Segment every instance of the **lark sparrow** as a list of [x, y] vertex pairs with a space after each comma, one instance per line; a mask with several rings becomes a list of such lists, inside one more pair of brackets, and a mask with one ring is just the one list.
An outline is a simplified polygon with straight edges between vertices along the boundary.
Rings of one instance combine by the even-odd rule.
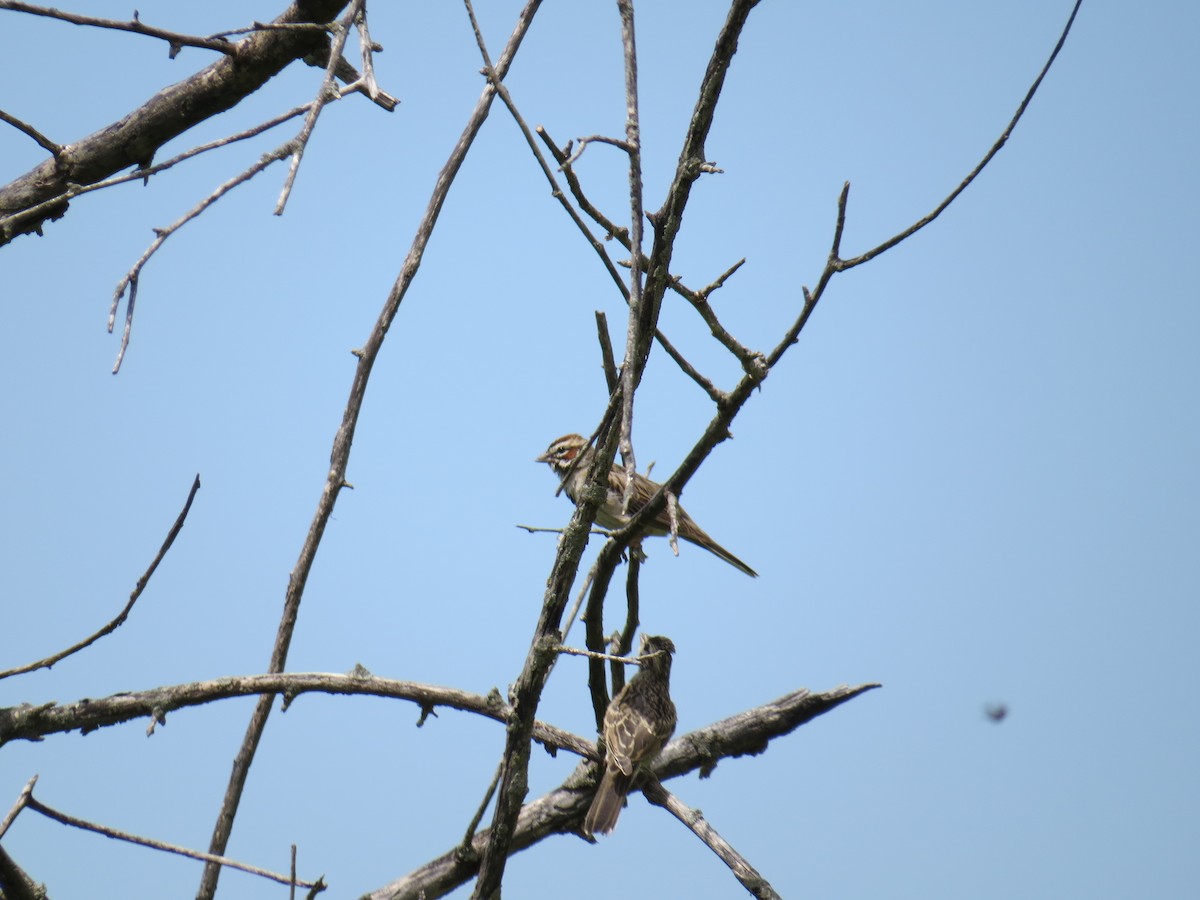
[[[547, 463], [564, 482], [564, 490], [573, 503], [578, 504], [596, 451], [579, 434], [568, 434], [555, 440], [535, 461]], [[643, 507], [659, 489], [660, 485], [639, 474], [635, 474], [629, 516], [623, 516], [622, 512], [626, 473], [620, 466], [614, 464], [609, 473], [606, 499], [598, 509], [596, 521], [605, 528], [616, 529], [627, 524], [631, 516]], [[679, 537], [707, 550], [751, 577], [757, 577], [757, 573], [745, 563], [718, 544], [694, 522], [681, 506], [677, 506], [677, 533]], [[659, 536], [670, 534], [670, 522], [665, 506], [646, 529], [647, 534]], [[581, 453], [582, 458], [567, 477], [567, 472]]]
[[610, 703], [604, 717], [605, 766], [603, 775], [583, 824], [583, 833], [589, 837], [597, 833], [608, 835], [614, 828], [638, 767], [653, 761], [675, 730], [677, 718], [675, 706], [669, 695], [669, 679], [674, 643], [666, 637], [642, 635], [640, 654], [645, 658], [638, 671]]

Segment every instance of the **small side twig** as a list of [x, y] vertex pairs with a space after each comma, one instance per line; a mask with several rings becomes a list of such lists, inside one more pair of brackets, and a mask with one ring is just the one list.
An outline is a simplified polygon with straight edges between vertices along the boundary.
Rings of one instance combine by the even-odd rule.
[[572, 607], [567, 617], [561, 633], [561, 638], [564, 643], [567, 638], [587, 594], [593, 582], [595, 573], [595, 564], [589, 571], [577, 595], [576, 601]]
[[49, 668], [63, 659], [84, 649], [122, 625], [181, 530], [187, 517], [200, 484], [200, 477], [197, 473], [184, 505], [175, 522], [172, 526], [153, 561], [138, 581], [125, 606], [116, 617], [98, 631], [76, 644], [46, 658], [15, 668], [0, 672], [0, 679], [22, 674], [42, 668]]
[[698, 291], [687, 288], [678, 276], [671, 276], [668, 281], [669, 286], [678, 294], [686, 299], [700, 315], [714, 337], [720, 343], [744, 364], [756, 354], [737, 341], [720, 322], [708, 299], [710, 295], [724, 285], [725, 281], [747, 261], [742, 258], [718, 277], [713, 283]]
[[483, 798], [477, 810], [469, 823], [460, 846], [462, 853], [470, 853], [472, 842], [485, 813], [491, 803], [500, 780], [502, 768], [502, 762], [496, 769]]
[[622, 140], [601, 135], [593, 135], [588, 137], [580, 137], [576, 139], [579, 145], [577, 150], [568, 157], [560, 166], [564, 169], [571, 166], [581, 157], [589, 143], [601, 143], [611, 145], [631, 154], [636, 151], [635, 145], [626, 140]]
[[603, 311], [595, 311], [598, 339], [600, 344], [602, 359], [602, 364], [608, 391], [610, 395], [618, 388], [618, 377], [611, 339], [608, 329], [606, 316]]
[[641, 665], [648, 657], [639, 656], [631, 657], [627, 655], [604, 653], [562, 645], [557, 648], [557, 652], [566, 655], [572, 655], [602, 661], [608, 661], [622, 666], [627, 665]]
[[629, 240], [628, 229], [617, 225], [605, 216], [586, 196], [570, 162], [572, 156], [571, 151], [572, 143], [568, 143], [565, 151], [560, 149], [542, 126], [538, 126], [536, 132], [548, 149], [558, 166], [558, 171], [562, 172], [572, 193], [581, 209], [603, 229], [607, 237], [617, 240], [625, 249], [629, 249]]
[[0, 823], [0, 840], [2, 838], [18, 815], [28, 804], [34, 787], [39, 776], [35, 774], [26, 784], [11, 808]]
[[[5, 217], [0, 217], [0, 235], [7, 235], [15, 225], [26, 219], [31, 219], [55, 206], [87, 193], [135, 181], [145, 181], [149, 178], [202, 153], [253, 137], [306, 112], [311, 108], [311, 103], [306, 103], [246, 130], [197, 146], [165, 161], [146, 168], [138, 168], [131, 172], [89, 184], [70, 184], [65, 190], [46, 200]], [[351, 89], [340, 91], [339, 99], [350, 93]]]
[[[626, 619], [623, 628], [615, 642], [615, 652], [621, 656], [627, 656], [632, 649], [633, 637], [640, 622], [640, 591], [639, 582], [642, 554], [634, 553], [630, 557], [626, 581]], [[610, 672], [612, 683], [612, 695], [615, 696], [624, 686], [624, 668], [613, 665]]]
[[[485, 63], [484, 72], [519, 127], [552, 189], [552, 194], [597, 254], [627, 304], [630, 298], [629, 290], [600, 240], [595, 237], [566, 197], [552, 171], [533, 139], [533, 135], [515, 105], [508, 90], [495, 75], [472, 6], [467, 2], [467, 9]], [[618, 227], [601, 214], [587, 199], [570, 167], [563, 168], [567, 158], [541, 125], [535, 131], [545, 144], [564, 173], [572, 192], [581, 208], [596, 220], [608, 235], [615, 237], [627, 250], [630, 246], [628, 229]], [[659, 329], [655, 328], [654, 337], [678, 366], [716, 402], [721, 403], [725, 395], [687, 361]]]
[[[627, 304], [629, 303], [629, 290], [600, 241], [596, 239], [582, 219], [568, 201], [538, 149], [531, 142], [531, 148], [552, 188], [552, 193], [600, 258]], [[626, 249], [630, 248], [629, 231], [614, 224], [597, 209], [588, 200], [572, 170], [568, 167], [563, 169], [568, 185], [581, 208]], [[657, 327], [654, 331], [654, 338], [686, 375], [694, 381], [716, 402], [721, 402], [724, 395], [711, 382], [689, 363]], [[536, 130], [561, 168], [567, 158], [541, 125]], [[524, 131], [524, 124], [515, 108], [510, 103], [509, 108]]]
[[355, 20], [355, 26], [358, 31], [363, 69], [362, 77], [368, 97], [374, 101], [379, 97], [380, 90], [376, 81], [373, 63], [373, 54], [380, 48], [371, 41], [367, 20], [367, 10], [364, 3]]
[[61, 150], [61, 146], [52, 141], [35, 128], [14, 116], [0, 110], [0, 120], [11, 125], [31, 138], [41, 147], [57, 157]]
[[127, 309], [126, 322], [117, 358], [112, 371], [118, 373], [129, 343], [135, 294], [141, 270], [167, 239], [186, 224], [197, 217], [232, 189], [248, 181], [275, 162], [287, 158], [291, 151], [291, 141], [289, 143], [266, 154], [257, 162], [235, 177], [225, 182], [178, 220], [164, 229], [156, 229], [156, 238], [125, 276], [118, 282], [110, 309], [108, 328], [109, 334], [113, 330], [117, 309], [127, 287], [131, 290], [130, 302]]
[[131, 21], [123, 21], [100, 18], [38, 6], [16, 0], [0, 0], [0, 9], [26, 13], [56, 19], [77, 25], [124, 31], [148, 36], [166, 41], [170, 47], [170, 57], [174, 59], [183, 45], [211, 50], [229, 55], [235, 52], [235, 46], [217, 36], [206, 38], [174, 32], [141, 23], [136, 10]]
[[730, 869], [736, 878], [751, 895], [762, 900], [781, 900], [780, 896], [760, 873], [709, 824], [700, 811], [690, 808], [666, 789], [656, 777], [649, 776], [641, 789], [649, 803], [666, 809], [707, 845]]
[[337, 26], [329, 52], [329, 58], [317, 95], [300, 132], [292, 142], [289, 171], [274, 211], [274, 215], [282, 215], [296, 178], [303, 155], [322, 109], [332, 96], [336, 96], [337, 92], [334, 87], [335, 71], [349, 34], [349, 27], [362, 10], [365, 0], [352, 0], [350, 8]]

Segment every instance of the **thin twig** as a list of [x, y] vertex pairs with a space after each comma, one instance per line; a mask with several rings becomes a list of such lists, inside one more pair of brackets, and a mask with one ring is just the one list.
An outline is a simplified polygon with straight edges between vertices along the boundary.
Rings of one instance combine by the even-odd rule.
[[645, 661], [658, 653], [641, 656], [632, 657], [625, 654], [613, 654], [597, 652], [585, 649], [575, 648], [561, 645], [556, 649], [559, 654], [571, 655], [603, 661], [607, 661], [622, 665], [640, 665]]
[[840, 258], [841, 243], [844, 232], [850, 184], [845, 182], [837, 200], [837, 212], [831, 248], [826, 264], [813, 289], [803, 287], [804, 305], [800, 314], [778, 344], [765, 358], [766, 369], [773, 368], [798, 338], [834, 275], [866, 262], [893, 247], [931, 222], [952, 203], [978, 175], [1005, 144], [1025, 111], [1064, 44], [1082, 2], [1077, 0], [1053, 50], [999, 139], [967, 177], [932, 213], [882, 244], [862, 255], [846, 260]]
[[378, 98], [380, 91], [375, 76], [373, 62], [373, 55], [378, 47], [371, 41], [367, 20], [367, 10], [365, 2], [355, 20], [355, 25], [359, 35], [359, 39], [363, 69], [362, 78], [368, 95], [373, 101]]
[[[145, 182], [148, 178], [202, 153], [253, 137], [306, 112], [311, 108], [311, 101], [244, 131], [195, 147], [165, 161], [146, 168], [139, 168], [132, 172], [89, 184], [71, 184], [61, 193], [49, 199], [0, 219], [0, 234], [9, 234], [12, 226], [27, 218], [33, 218], [54, 206], [84, 194], [114, 186], [135, 181]], [[340, 100], [355, 89], [349, 87], [340, 91]]]
[[[559, 149], [543, 127], [539, 126], [536, 130], [563, 172], [572, 193], [581, 209], [602, 227], [607, 235], [615, 239], [626, 249], [630, 248], [628, 229], [616, 226], [589, 201], [572, 169], [565, 165], [568, 156]], [[654, 333], [655, 339], [684, 373], [702, 388], [717, 403], [723, 402], [724, 394], [688, 362], [656, 326]], [[548, 174], [555, 196], [600, 256], [606, 266], [611, 268], [612, 264], [602, 246], [594, 237], [567, 201], [552, 174]], [[619, 288], [625, 303], [629, 303], [629, 291], [613, 267], [611, 273]], [[535, 156], [541, 161], [540, 155], [535, 149]]]
[[686, 287], [678, 276], [671, 276], [669, 282], [671, 288], [690, 303], [700, 315], [716, 339], [745, 365], [757, 355], [735, 339], [720, 322], [708, 300], [711, 293], [723, 286], [726, 280], [744, 264], [746, 260], [742, 258], [727, 270], [712, 283], [699, 291], [694, 291]]
[[956, 188], [929, 214], [903, 231], [863, 254], [848, 260], [838, 260], [837, 271], [844, 271], [867, 262], [911, 236], [933, 221], [967, 188], [1005, 144], [1023, 115], [1064, 44], [1083, 0], [1077, 0], [1053, 50], [1004, 131], [978, 164]]
[[[552, 194], [559, 202], [600, 258], [606, 270], [627, 303], [628, 291], [620, 273], [599, 239], [595, 237], [579, 215], [567, 200], [553, 173], [552, 169], [541, 153], [526, 122], [517, 109], [510, 93], [495, 72], [472, 6], [467, 2], [467, 10], [484, 64], [483, 71], [520, 129], [552, 189]], [[538, 132], [543, 133], [539, 125]]]
[[642, 177], [636, 43], [632, 0], [616, 0], [620, 17], [625, 79], [626, 119], [626, 136], [625, 149], [629, 158], [630, 230], [631, 267], [630, 274], [629, 311], [625, 355], [621, 370], [621, 408], [619, 445], [626, 476], [622, 510], [627, 513], [632, 501], [637, 470], [632, 438], [634, 398], [648, 355], [658, 317], [658, 301], [662, 299], [644, 296], [642, 243], [644, 211]]
[[34, 787], [39, 776], [35, 774], [26, 784], [11, 808], [0, 823], [0, 839], [2, 839], [12, 823], [20, 813], [28, 804]]
[[167, 41], [170, 46], [170, 57], [174, 58], [184, 45], [211, 50], [229, 55], [236, 53], [236, 46], [218, 38], [206, 38], [174, 32], [146, 25], [139, 20], [136, 11], [132, 20], [126, 22], [83, 15], [11, 0], [0, 0], [0, 10], [8, 10], [57, 19], [71, 24], [137, 33]]
[[570, 144], [568, 144], [566, 153], [560, 149], [542, 126], [538, 126], [536, 132], [550, 151], [579, 205], [581, 210], [591, 217], [604, 231], [606, 235], [618, 241], [625, 249], [629, 249], [628, 229], [617, 225], [605, 216], [587, 198], [571, 163]]
[[246, 170], [221, 185], [178, 220], [164, 229], [156, 229], [156, 238], [133, 266], [119, 282], [115, 290], [108, 323], [108, 332], [112, 332], [119, 303], [128, 287], [131, 291], [126, 317], [126, 322], [118, 354], [112, 371], [114, 375], [118, 373], [129, 343], [135, 297], [141, 270], [167, 239], [186, 224], [197, 217], [232, 189], [248, 181], [275, 162], [287, 158], [290, 148], [290, 143], [269, 152]]
[[[531, 533], [555, 533], [562, 534], [566, 529], [559, 527], [548, 527], [532, 526], [521, 524], [514, 526]], [[601, 536], [608, 536], [610, 532], [606, 529], [599, 527], [593, 527], [589, 533]]]
[[501, 775], [502, 763], [496, 769], [483, 798], [468, 826], [460, 845], [464, 852], [470, 852], [470, 847], [482, 819], [495, 794]]
[[[330, 469], [314, 517], [291, 576], [269, 666], [270, 672], [280, 672], [284, 669], [307, 579], [338, 495], [345, 484], [351, 447], [373, 365], [417, 271], [450, 188], [489, 111], [496, 90], [489, 84], [485, 87], [456, 144], [438, 176], [429, 201], [404, 262], [373, 329], [361, 349], [343, 418], [333, 440]], [[261, 698], [256, 705], [239, 750], [216, 823], [210, 849], [218, 854], [225, 849], [248, 775], [272, 707], [272, 698]], [[527, 0], [497, 66], [498, 75], [506, 74], [540, 4], [540, 0]], [[214, 896], [220, 869], [208, 867], [198, 893], [198, 900], [210, 900]], [[570, 543], [569, 535], [562, 544]], [[577, 539], [586, 541], [586, 534]]]
[[150, 565], [138, 581], [125, 606], [116, 617], [98, 631], [76, 644], [46, 658], [15, 668], [0, 672], [0, 679], [50, 667], [65, 658], [84, 649], [122, 625], [181, 530], [187, 517], [200, 484], [200, 477], [197, 473], [184, 505]]
[[[626, 575], [626, 619], [622, 630], [615, 640], [615, 651], [618, 655], [625, 656], [631, 652], [634, 634], [640, 623], [640, 590], [639, 583], [642, 554], [632, 553], [630, 559]], [[612, 695], [614, 696], [624, 687], [624, 668], [615, 666], [610, 666], [610, 674], [612, 681]]]
[[[493, 84], [521, 131], [552, 189], [552, 196], [558, 201], [600, 258], [602, 263], [628, 305], [629, 290], [600, 240], [595, 237], [576, 211], [567, 200], [552, 171], [533, 139], [533, 134], [517, 109], [506, 86], [496, 77], [472, 8], [467, 5], [473, 29], [485, 63], [484, 72]], [[655, 338], [676, 364], [717, 402], [721, 402], [724, 395], [706, 378], [695, 369], [656, 327], [654, 333]], [[586, 199], [570, 167], [563, 169], [569, 185], [581, 207], [602, 224], [608, 234], [616, 237], [623, 246], [629, 247], [628, 230], [616, 227], [599, 213]], [[535, 133], [542, 138], [561, 169], [566, 158], [542, 127], [538, 126]]]
[[566, 619], [566, 623], [563, 627], [562, 632], [562, 641], [566, 641], [593, 580], [594, 572], [594, 565], [585, 578], [581, 587], [577, 595], [576, 601], [572, 607]]
[[[195, 74], [165, 88], [119, 120], [87, 136], [65, 144], [60, 158], [48, 159], [0, 189], [0, 209], [17, 211], [0, 231], [0, 245], [22, 234], [40, 232], [43, 222], [63, 217], [70, 204], [61, 198], [73, 183], [100, 181], [133, 167], [144, 169], [163, 146], [197, 124], [237, 104], [294, 61], [311, 55], [328, 42], [308, 31], [283, 30], [252, 35], [236, 44], [236, 57], [224, 54]], [[345, 7], [345, 0], [314, 0], [292, 4], [279, 16], [282, 23], [307, 17], [324, 21], [334, 11]], [[28, 208], [59, 198], [36, 217], [26, 214]]]
[[562, 163], [562, 167], [570, 167], [581, 157], [589, 143], [602, 143], [617, 147], [628, 153], [634, 152], [635, 147], [630, 142], [601, 135], [593, 135], [588, 137], [580, 137], [576, 139], [579, 144], [579, 148]]
[[282, 884], [294, 883], [303, 888], [325, 887], [321, 878], [313, 882], [292, 880], [288, 876], [220, 856], [140, 836], [71, 816], [44, 804], [31, 795], [27, 803], [28, 808], [62, 824], [93, 832], [107, 837], [206, 862], [210, 864], [237, 869]]
[[[149, 177], [201, 153], [252, 137], [311, 109], [316, 101], [312, 101], [244, 131], [194, 148], [161, 164], [89, 185], [74, 185], [61, 195], [6, 219], [0, 220], [0, 227], [7, 225], [10, 220], [32, 215], [43, 208], [91, 191], [135, 180], [145, 181]], [[225, 185], [173, 225], [159, 231], [156, 240], [118, 286], [109, 312], [108, 331], [112, 332], [120, 300], [127, 285], [130, 291], [121, 343], [113, 373], [118, 372], [129, 343], [133, 314], [141, 269], [167, 237], [217, 199], [223, 192], [252, 177], [272, 162], [283, 157], [267, 154], [255, 166]], [[340, 92], [336, 99], [340, 99], [355, 89], [351, 86]], [[285, 145], [274, 152], [286, 156], [289, 145]]]
[[664, 788], [659, 780], [651, 776], [641, 788], [644, 795], [651, 804], [664, 808], [674, 816], [707, 845], [730, 869], [736, 878], [751, 895], [762, 900], [781, 900], [780, 896], [763, 876], [709, 824], [700, 811], [689, 807]]
[[52, 141], [35, 128], [14, 116], [0, 110], [0, 119], [16, 128], [31, 138], [40, 146], [56, 157], [61, 150], [61, 146]]
[[315, 99], [306, 117], [303, 127], [292, 143], [291, 161], [288, 173], [274, 212], [275, 215], [282, 215], [294, 184], [303, 155], [324, 105], [338, 93], [334, 85], [335, 71], [349, 34], [349, 28], [363, 7], [365, 0], [352, 0], [349, 9], [337, 26], [329, 52], [329, 59]]
[[618, 378], [612, 344], [608, 329], [606, 316], [604, 312], [597, 310], [595, 314], [598, 338], [600, 344], [602, 359], [602, 365], [609, 394], [611, 395], [618, 387]]

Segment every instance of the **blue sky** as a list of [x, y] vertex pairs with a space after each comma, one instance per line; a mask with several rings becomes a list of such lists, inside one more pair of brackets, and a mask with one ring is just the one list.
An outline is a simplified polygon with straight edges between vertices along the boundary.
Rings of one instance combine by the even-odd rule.
[[[877, 261], [835, 278], [809, 326], [684, 493], [684, 505], [711, 535], [762, 573], [754, 582], [696, 548], [652, 543], [642, 580], [642, 624], [678, 644], [673, 686], [683, 733], [798, 688], [878, 681], [885, 685], [773, 744], [767, 753], [669, 784], [756, 865], [784, 897], [1184, 897], [1200, 888], [1197, 677], [1200, 315], [1191, 261], [1198, 236], [1196, 9], [1086, 1], [1068, 43], [1007, 147], [936, 223]], [[193, 161], [152, 181], [77, 198], [66, 218], [0, 250], [7, 327], [0, 463], [9, 476], [0, 528], [0, 669], [45, 655], [77, 640], [119, 611], [200, 473], [204, 483], [183, 533], [124, 627], [55, 669], [0, 682], [0, 705], [63, 701], [265, 669], [288, 578], [319, 496], [355, 359], [393, 282], [439, 170], [483, 86], [464, 9], [444, 2], [371, 9], [380, 83], [403, 102], [391, 116], [355, 97], [324, 112], [284, 217], [271, 216], [285, 169], [276, 165], [174, 236], [146, 268], [125, 367], [110, 375], [118, 341], [103, 330], [113, 287], [160, 228], [292, 133], [286, 130]], [[513, 526], [565, 524], [571, 509], [535, 456], [559, 433], [592, 430], [605, 404], [593, 310], [623, 324], [621, 298], [554, 201], [509, 116], [496, 105], [464, 167], [372, 377], [343, 493], [308, 585], [288, 669], [343, 672], [360, 662], [377, 674], [485, 691], [515, 680], [532, 634], [555, 540]], [[744, 255], [748, 262], [713, 299], [724, 324], [748, 346], [774, 347], [825, 262], [841, 183], [851, 181], [845, 255], [870, 248], [935, 207], [994, 142], [1054, 45], [1070, 3], [796, 4], [767, 0], [751, 15], [706, 149], [723, 170], [694, 189], [672, 270], [699, 288]], [[297, 842], [301, 875], [325, 874], [335, 898], [375, 889], [455, 845], [475, 810], [504, 745], [502, 728], [450, 710], [416, 730], [417, 710], [380, 699], [304, 697], [269, 723], [228, 854], [279, 870]], [[141, 723], [2, 748], [0, 810], [36, 772], [43, 802], [131, 831], [203, 849], [252, 703], [240, 700], [177, 713], [148, 740]], [[171, 60], [157, 41], [3, 13], [0, 49], [11, 70], [0, 105], [62, 143], [92, 133], [212, 60], [196, 49]], [[633, 797], [614, 835], [595, 846], [557, 837], [509, 861], [506, 895], [608, 897], [610, 872], [624, 869], [647, 896], [745, 897], [721, 863], [664, 813]], [[507, 81], [526, 118], [558, 139], [623, 132], [624, 101], [616, 4], [546, 4]], [[723, 8], [709, 2], [637, 9], [647, 207], [660, 206]], [[24, 813], [3, 845], [59, 899], [193, 896], [200, 865], [72, 831]], [[657, 351], [640, 392], [634, 433], [639, 462], [672, 471], [712, 415], [708, 400]], [[238, 130], [311, 98], [320, 73], [298, 66], [159, 156]], [[279, 5], [141, 3], [143, 21], [203, 34], [275, 16]], [[698, 367], [728, 388], [740, 372], [689, 308], [668, 297], [660, 326]], [[593, 731], [582, 660], [557, 665], [539, 716], [585, 736]], [[593, 145], [577, 166], [593, 200], [617, 218], [627, 208], [624, 158]], [[33, 141], [0, 128], [0, 178], [10, 181], [43, 159]], [[478, 10], [494, 56], [504, 44], [520, 4], [493, 1]], [[532, 795], [556, 787], [575, 761], [534, 754]], [[276, 896], [263, 882], [226, 872], [220, 897]], [[77, 2], [72, 10], [124, 18], [128, 6]], [[982, 714], [991, 701], [1011, 708], [999, 726]]]

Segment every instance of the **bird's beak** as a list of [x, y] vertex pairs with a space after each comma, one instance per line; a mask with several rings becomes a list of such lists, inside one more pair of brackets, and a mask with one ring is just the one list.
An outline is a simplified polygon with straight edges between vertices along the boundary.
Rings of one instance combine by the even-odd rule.
[[534, 459], [535, 462], [544, 463], [549, 463], [550, 459], [548, 451]]

